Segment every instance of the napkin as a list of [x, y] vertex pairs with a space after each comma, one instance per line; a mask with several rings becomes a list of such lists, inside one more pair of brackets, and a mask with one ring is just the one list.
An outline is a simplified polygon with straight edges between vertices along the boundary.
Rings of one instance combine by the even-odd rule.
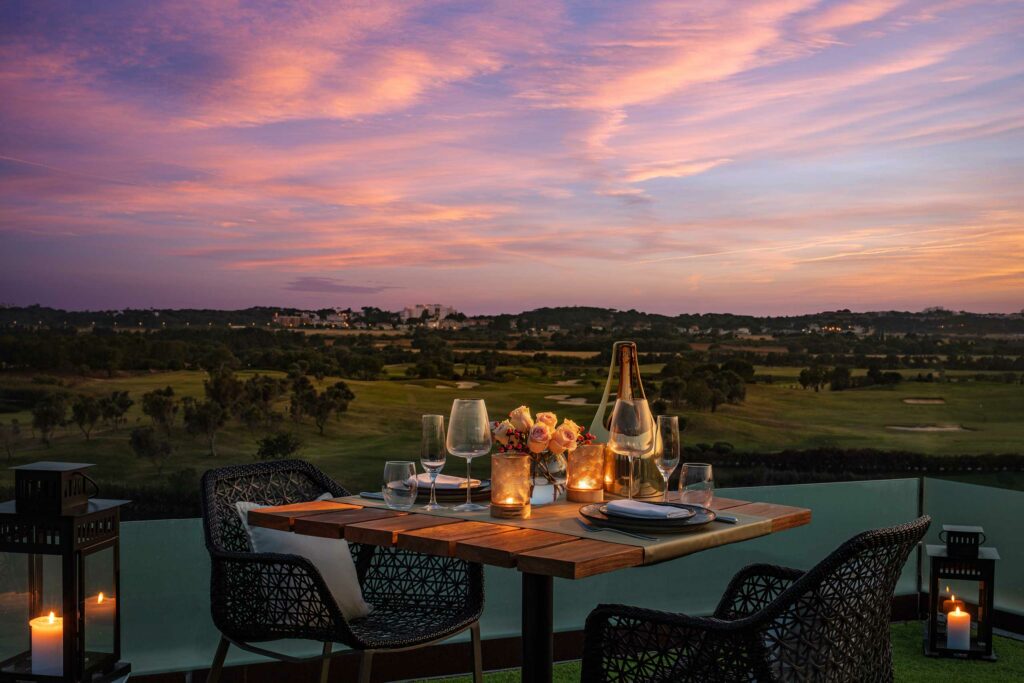
[[613, 500], [606, 504], [606, 509], [609, 514], [644, 519], [673, 519], [691, 517], [694, 513], [689, 510], [672, 506], [658, 505], [632, 500]]
[[[450, 475], [438, 474], [436, 481], [436, 489], [465, 489], [467, 479]], [[425, 487], [429, 489], [430, 485], [430, 475], [427, 473], [420, 473], [415, 478], [420, 488]], [[471, 486], [475, 488], [480, 485], [480, 480], [476, 479], [471, 479]], [[412, 485], [412, 478], [407, 480], [407, 484]]]

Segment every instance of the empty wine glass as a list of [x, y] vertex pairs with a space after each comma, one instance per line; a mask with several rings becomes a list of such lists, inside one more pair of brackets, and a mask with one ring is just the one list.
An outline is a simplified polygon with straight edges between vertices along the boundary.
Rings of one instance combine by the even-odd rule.
[[614, 406], [610, 422], [609, 447], [617, 454], [626, 456], [629, 460], [629, 479], [628, 498], [632, 500], [634, 484], [634, 460], [652, 451], [655, 444], [655, 432], [653, 420], [647, 400], [643, 398], [618, 398]]
[[446, 443], [448, 451], [453, 455], [467, 460], [466, 502], [453, 508], [457, 512], [474, 512], [487, 509], [487, 505], [474, 504], [471, 499], [471, 463], [473, 458], [489, 453], [493, 442], [484, 399], [454, 399], [450, 416]]
[[385, 466], [382, 487], [382, 491], [385, 503], [390, 509], [407, 510], [411, 509], [416, 499], [418, 484], [416, 477], [415, 463], [410, 461], [388, 461]]
[[710, 507], [713, 497], [714, 487], [712, 465], [704, 463], [685, 463], [682, 467], [679, 486], [681, 494], [680, 500], [685, 503], [706, 507]]
[[444, 509], [444, 506], [437, 503], [435, 487], [437, 478], [444, 466], [446, 458], [444, 419], [443, 415], [422, 415], [422, 435], [420, 457], [420, 462], [430, 479], [430, 498], [428, 504], [421, 509], [428, 511]]
[[661, 444], [661, 449], [656, 451], [655, 464], [663, 476], [665, 484], [663, 499], [667, 503], [670, 476], [679, 464], [680, 454], [680, 439], [678, 417], [661, 415], [657, 417], [658, 434]]

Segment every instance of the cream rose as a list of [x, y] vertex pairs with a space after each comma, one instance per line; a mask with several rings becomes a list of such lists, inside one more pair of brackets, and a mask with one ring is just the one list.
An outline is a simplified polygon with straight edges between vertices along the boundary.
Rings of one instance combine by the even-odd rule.
[[557, 425], [557, 417], [555, 413], [549, 412], [540, 412], [535, 416], [536, 422], [546, 424], [553, 431]]
[[495, 424], [492, 433], [495, 440], [502, 445], [507, 445], [509, 441], [509, 433], [515, 429], [509, 420], [506, 420]]
[[553, 432], [549, 443], [548, 448], [553, 454], [559, 455], [567, 451], [571, 452], [575, 450], [577, 445], [576, 439], [577, 433], [570, 429], [567, 429], [564, 425]]
[[527, 446], [529, 451], [536, 454], [542, 452], [548, 448], [552, 433], [550, 428], [545, 424], [541, 423], [537, 423], [530, 429], [528, 439]]
[[530, 413], [530, 409], [526, 406], [520, 406], [510, 413], [509, 418], [510, 423], [516, 430], [524, 432], [529, 432], [534, 425], [534, 421]]

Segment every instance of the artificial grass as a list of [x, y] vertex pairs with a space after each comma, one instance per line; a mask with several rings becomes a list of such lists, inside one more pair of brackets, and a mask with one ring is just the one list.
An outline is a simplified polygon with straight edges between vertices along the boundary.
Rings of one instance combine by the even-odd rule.
[[[1015, 680], [1024, 680], [1024, 642], [997, 636], [994, 643], [994, 649], [999, 661], [991, 662], [944, 659], [925, 657], [922, 652], [922, 625], [917, 622], [906, 622], [892, 625], [892, 638], [895, 678], [898, 683], [922, 683], [941, 680], [951, 680], [978, 683], [999, 683]], [[580, 662], [567, 662], [555, 665], [554, 678], [555, 683], [576, 683], [580, 679]], [[486, 683], [517, 683], [520, 679], [518, 671], [504, 671], [484, 675]], [[430, 683], [468, 683], [471, 679], [467, 677], [458, 677]]]

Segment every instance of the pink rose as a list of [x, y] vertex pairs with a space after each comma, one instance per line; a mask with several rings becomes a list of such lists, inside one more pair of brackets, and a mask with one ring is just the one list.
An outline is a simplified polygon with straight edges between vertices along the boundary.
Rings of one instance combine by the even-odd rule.
[[536, 454], [542, 452], [548, 448], [551, 437], [551, 430], [546, 424], [540, 423], [536, 423], [530, 430], [527, 445], [529, 451]]
[[563, 426], [554, 431], [551, 437], [548, 448], [552, 454], [559, 455], [567, 451], [571, 452], [575, 450], [577, 446], [577, 434], [572, 430]]
[[539, 412], [535, 417], [537, 423], [544, 423], [552, 430], [554, 430], [557, 424], [557, 417], [555, 413], [549, 412]]

